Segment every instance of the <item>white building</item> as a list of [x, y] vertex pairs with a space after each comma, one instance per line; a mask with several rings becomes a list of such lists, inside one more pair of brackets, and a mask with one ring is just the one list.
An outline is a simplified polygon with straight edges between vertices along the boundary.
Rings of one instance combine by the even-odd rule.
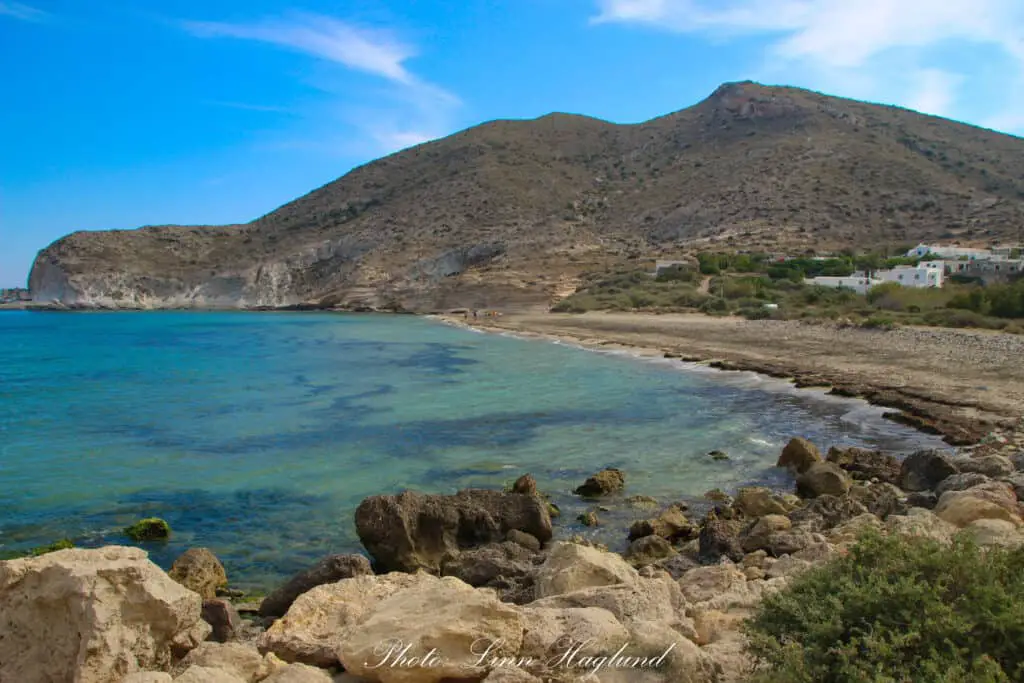
[[879, 270], [874, 273], [874, 277], [883, 282], [895, 282], [905, 287], [923, 288], [942, 287], [945, 271], [944, 262], [939, 261], [922, 263], [917, 266], [898, 266], [888, 270]]
[[921, 244], [907, 252], [906, 256], [920, 258], [930, 253], [940, 258], [957, 260], [962, 259], [970, 261], [992, 258], [992, 252], [986, 249], [970, 248], [953, 246], [931, 245]]
[[692, 267], [698, 267], [693, 260], [686, 261], [684, 260], [656, 260], [655, 267], [654, 276], [657, 276], [661, 271], [675, 266]]
[[883, 283], [884, 281], [868, 276], [862, 272], [856, 272], [849, 276], [820, 276], [804, 280], [806, 285], [815, 285], [833, 288], [843, 288], [850, 289], [860, 294], [865, 294], [873, 287]]

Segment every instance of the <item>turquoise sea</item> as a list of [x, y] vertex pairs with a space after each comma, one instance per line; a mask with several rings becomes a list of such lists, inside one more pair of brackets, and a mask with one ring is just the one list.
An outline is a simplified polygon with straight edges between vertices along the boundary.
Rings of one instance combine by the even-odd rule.
[[[643, 514], [615, 504], [604, 529], [582, 530], [573, 520], [586, 507], [569, 493], [589, 474], [612, 465], [627, 473], [627, 495], [652, 495], [664, 501], [699, 501], [706, 490], [762, 482], [787, 485], [786, 476], [772, 466], [790, 436], [805, 435], [823, 447], [834, 444], [877, 445], [902, 451], [942, 443], [881, 418], [881, 410], [742, 373], [718, 373], [676, 362], [594, 352], [548, 342], [467, 331], [418, 317], [319, 313], [71, 313], [5, 312], [0, 314], [0, 552], [22, 550], [68, 536], [81, 546], [128, 542], [119, 529], [143, 516], [163, 516], [175, 530], [170, 543], [146, 545], [154, 560], [165, 567], [188, 546], [209, 546], [224, 562], [235, 586], [266, 588], [325, 554], [360, 551], [352, 520], [355, 507], [366, 496], [409, 489], [448, 493], [464, 487], [498, 487], [529, 471], [564, 510], [558, 534], [594, 533], [614, 547], [623, 543], [628, 517]], [[729, 453], [729, 461], [715, 461], [706, 454], [715, 448]]]

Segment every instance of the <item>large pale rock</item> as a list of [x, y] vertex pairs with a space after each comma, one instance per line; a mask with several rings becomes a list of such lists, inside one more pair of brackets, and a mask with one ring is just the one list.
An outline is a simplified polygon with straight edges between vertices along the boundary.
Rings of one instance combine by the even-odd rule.
[[623, 555], [626, 560], [633, 566], [638, 568], [647, 566], [676, 555], [677, 551], [673, 547], [668, 540], [656, 535], [649, 535], [634, 540]]
[[183, 673], [174, 679], [175, 683], [244, 683], [244, 679], [242, 679], [228, 671], [217, 668], [195, 666], [190, 667]]
[[959, 528], [963, 528], [980, 519], [1001, 519], [1019, 526], [1023, 523], [1019, 513], [1016, 496], [1008, 485], [997, 482], [991, 482], [962, 491], [947, 491], [941, 495], [934, 511], [937, 516]]
[[961, 491], [986, 483], [990, 480], [986, 475], [975, 472], [963, 472], [948, 477], [939, 483], [935, 488], [935, 493], [937, 497], [948, 491]]
[[526, 606], [520, 611], [525, 631], [523, 644], [518, 657], [528, 657], [534, 660], [547, 662], [560, 657], [574, 644], [585, 644], [582, 650], [584, 654], [595, 656], [611, 654], [629, 640], [629, 633], [610, 611], [596, 607], [564, 608]]
[[331, 555], [320, 560], [310, 568], [296, 574], [284, 584], [269, 594], [260, 604], [259, 615], [266, 617], [279, 617], [284, 615], [297, 597], [317, 586], [330, 583], [353, 577], [374, 574], [367, 558], [361, 555]]
[[964, 457], [952, 459], [954, 463], [962, 473], [977, 473], [992, 478], [1006, 477], [1015, 471], [1014, 464], [1010, 459], [1000, 455], [989, 455], [977, 457]]
[[279, 669], [268, 677], [264, 679], [262, 683], [334, 683], [334, 678], [325, 671], [321, 669], [298, 663], [295, 663]]
[[217, 589], [223, 587], [227, 584], [227, 577], [224, 567], [212, 551], [206, 548], [193, 548], [188, 550], [176, 559], [168, 573], [169, 577], [205, 599], [215, 599]]
[[971, 538], [978, 544], [984, 546], [1000, 546], [1010, 548], [1024, 545], [1024, 532], [1021, 527], [1011, 522], [1000, 519], [979, 519], [966, 526], [961, 533]]
[[545, 562], [539, 567], [535, 581], [536, 598], [541, 598], [575, 591], [584, 588], [624, 583], [628, 584], [635, 583], [639, 578], [637, 572], [617, 554], [575, 543], [557, 543], [552, 548]]
[[538, 600], [527, 606], [531, 608], [600, 608], [609, 612], [621, 623], [628, 627], [636, 621], [653, 621], [666, 624], [687, 638], [695, 636], [692, 621], [686, 615], [686, 601], [678, 584], [670, 578], [651, 578], [628, 584], [620, 584], [587, 588]]
[[120, 683], [172, 683], [173, 680], [169, 673], [161, 672], [139, 672], [129, 675], [120, 681]]
[[689, 571], [680, 578], [678, 583], [686, 599], [695, 604], [706, 602], [716, 597], [746, 587], [747, 581], [745, 575], [734, 565], [727, 563], [716, 565], [696, 568]]
[[[488, 656], [502, 658], [516, 656], [523, 644], [523, 623], [517, 608], [501, 602], [492, 591], [476, 589], [453, 577], [435, 578], [431, 576], [377, 604], [371, 615], [346, 633], [339, 646], [338, 655], [347, 672], [383, 683], [438, 683], [444, 680], [478, 680], [485, 677], [490, 667], [479, 665], [482, 644], [493, 644]], [[418, 663], [405, 666], [388, 664], [400, 664], [402, 654], [423, 657]], [[429, 657], [432, 652], [437, 653], [436, 660]], [[382, 643], [390, 646], [382, 650]]]
[[265, 677], [268, 672], [267, 664], [255, 646], [232, 643], [205, 642], [190, 652], [174, 667], [173, 672], [179, 674], [194, 666], [211, 669], [221, 669], [248, 683], [253, 683]]
[[483, 681], [483, 683], [544, 683], [541, 679], [517, 667], [507, 666], [494, 668]]
[[803, 437], [794, 437], [784, 448], [777, 462], [777, 467], [784, 467], [788, 469], [794, 474], [801, 474], [817, 463], [822, 461], [821, 454], [815, 445]]
[[834, 463], [822, 462], [813, 465], [797, 477], [797, 490], [799, 495], [810, 498], [826, 495], [841, 497], [849, 491], [852, 483], [848, 474]]
[[916, 536], [931, 539], [943, 543], [949, 543], [957, 530], [955, 526], [935, 515], [932, 511], [922, 508], [911, 508], [906, 515], [892, 515], [886, 521], [886, 526], [891, 532], [909, 536]]
[[832, 543], [838, 545], [850, 545], [854, 543], [863, 535], [871, 531], [881, 531], [885, 528], [882, 520], [870, 513], [863, 513], [844, 522], [826, 532], [827, 539]]
[[442, 560], [462, 550], [504, 541], [509, 531], [515, 529], [532, 535], [543, 543], [552, 539], [552, 527], [547, 505], [539, 496], [488, 490], [469, 489], [450, 495], [428, 495], [412, 492], [386, 496], [375, 496], [365, 499], [356, 510], [355, 523], [361, 542], [374, 559], [378, 571], [413, 571], [424, 569], [432, 573], [439, 573]]
[[950, 457], [939, 451], [930, 450], [915, 452], [907, 457], [902, 463], [899, 484], [902, 489], [909, 491], [924, 491], [932, 489], [944, 479], [958, 472]]
[[400, 591], [427, 581], [426, 574], [407, 574], [397, 572], [381, 576], [361, 576], [315, 587], [297, 598], [284, 617], [276, 621], [259, 637], [258, 646], [261, 652], [272, 652], [286, 662], [296, 662], [325, 667], [338, 665], [337, 646], [347, 630], [368, 616], [379, 603]]
[[147, 559], [147, 553], [137, 548], [110, 546], [95, 550], [73, 549], [50, 553], [37, 557], [0, 562], [0, 680], [21, 683], [52, 683], [57, 680], [78, 683], [109, 683], [140, 671], [165, 669], [171, 662], [173, 653], [183, 654], [206, 638], [211, 628], [200, 618], [202, 598], [170, 579], [161, 569]]

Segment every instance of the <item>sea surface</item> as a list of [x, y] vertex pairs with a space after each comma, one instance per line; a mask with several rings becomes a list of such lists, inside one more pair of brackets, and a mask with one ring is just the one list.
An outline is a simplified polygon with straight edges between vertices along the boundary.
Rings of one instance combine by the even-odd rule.
[[[711, 371], [671, 361], [583, 350], [562, 344], [468, 331], [419, 317], [320, 313], [88, 313], [0, 312], [0, 552], [19, 551], [67, 537], [84, 546], [129, 542], [120, 530], [140, 517], [163, 516], [175, 530], [169, 542], [143, 545], [165, 569], [186, 547], [208, 546], [224, 561], [233, 585], [265, 590], [328, 552], [360, 552], [352, 517], [363, 497], [409, 489], [445, 493], [468, 487], [501, 487], [528, 471], [562, 508], [558, 534], [587, 533], [621, 547], [629, 520], [646, 513], [612, 500], [609, 525], [596, 530], [580, 528], [574, 518], [588, 507], [570, 492], [594, 471], [613, 465], [627, 472], [627, 495], [649, 495], [664, 501], [697, 501], [711, 488], [730, 490], [749, 483], [792, 484], [773, 466], [781, 448], [792, 435], [804, 435], [823, 448], [835, 444], [868, 445], [903, 451], [943, 445], [937, 440], [881, 418], [880, 409], [748, 374]], [[723, 450], [731, 459], [716, 461], [706, 454]]]

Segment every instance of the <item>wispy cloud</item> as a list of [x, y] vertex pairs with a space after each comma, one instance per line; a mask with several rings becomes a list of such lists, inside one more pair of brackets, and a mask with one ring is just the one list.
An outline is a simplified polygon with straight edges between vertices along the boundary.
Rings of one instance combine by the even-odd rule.
[[[730, 38], [749, 35], [767, 41], [764, 70], [807, 75], [838, 94], [848, 94], [848, 84], [854, 83], [861, 96], [898, 92], [896, 103], [950, 116], [964, 100], [957, 95], [965, 79], [942, 68], [942, 50], [953, 47], [968, 49], [986, 46], [999, 51], [1011, 70], [1010, 81], [1024, 74], [1024, 3], [1019, 0], [767, 0], [598, 0], [598, 12], [592, 22], [638, 24], [676, 32]], [[1017, 101], [1005, 104], [1011, 111], [1024, 102]]]
[[5, 0], [0, 0], [0, 16], [6, 16], [21, 20], [38, 22], [43, 21], [49, 16], [46, 12], [17, 2], [13, 2]]
[[[352, 70], [384, 79], [391, 89], [382, 99], [390, 101], [390, 107], [384, 111], [377, 109], [356, 121], [351, 113], [366, 106], [351, 104], [353, 97], [339, 88], [322, 87], [338, 99], [333, 111], [378, 144], [375, 152], [389, 152], [450, 133], [450, 113], [461, 103], [455, 95], [420, 78], [410, 71], [405, 63], [418, 55], [418, 50], [389, 31], [358, 26], [326, 16], [304, 13], [294, 13], [285, 17], [246, 23], [191, 21], [182, 22], [182, 27], [193, 36], [204, 38], [228, 38], [258, 42], [283, 48]], [[254, 106], [247, 106], [236, 103], [220, 103], [224, 106], [265, 110]], [[289, 146], [302, 147], [302, 143], [288, 142]]]

